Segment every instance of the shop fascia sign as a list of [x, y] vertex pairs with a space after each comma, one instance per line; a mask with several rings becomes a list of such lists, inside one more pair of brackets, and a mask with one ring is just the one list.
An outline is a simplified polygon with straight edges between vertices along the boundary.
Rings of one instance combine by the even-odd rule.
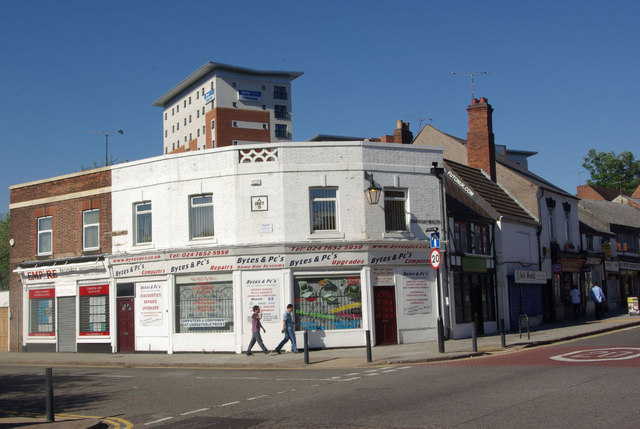
[[514, 274], [514, 278], [516, 283], [529, 284], [547, 284], [546, 272], [540, 271], [515, 270]]
[[619, 271], [619, 266], [618, 261], [613, 261], [605, 260], [605, 270], [608, 272], [613, 272], [618, 273]]
[[38, 268], [20, 269], [14, 270], [21, 275], [24, 283], [30, 283], [46, 281], [51, 281], [63, 276], [82, 275], [97, 273], [102, 274], [106, 274], [108, 271], [104, 261], [99, 261], [97, 262], [52, 266]]
[[640, 263], [636, 262], [623, 261], [619, 261], [619, 269], [629, 270], [636, 271], [640, 271]]
[[289, 268], [362, 266], [367, 265], [428, 265], [427, 244], [423, 242], [417, 243], [368, 245], [357, 244], [351, 245], [310, 246], [290, 247], [289, 252], [251, 255], [232, 255], [229, 249], [217, 249], [213, 251], [183, 252], [164, 254], [114, 258], [111, 262], [114, 277], [119, 278], [126, 277], [206, 272], [213, 272], [239, 270], [257, 270]]

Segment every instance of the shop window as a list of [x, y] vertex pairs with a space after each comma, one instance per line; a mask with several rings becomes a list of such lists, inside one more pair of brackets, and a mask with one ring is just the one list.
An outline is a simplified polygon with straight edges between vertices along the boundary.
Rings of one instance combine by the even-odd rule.
[[152, 240], [152, 206], [151, 202], [142, 202], [134, 205], [135, 215], [135, 222], [134, 229], [136, 232], [135, 238], [136, 238], [135, 244], [139, 244], [150, 243]]
[[213, 206], [212, 195], [210, 194], [195, 196], [190, 197], [190, 239], [199, 238], [210, 237], [214, 236]]
[[331, 277], [301, 277], [295, 279], [294, 295], [295, 301], [294, 308], [298, 330], [325, 330], [362, 329], [361, 283], [359, 277], [333, 276]]
[[55, 335], [54, 327], [55, 315], [55, 307], [54, 303], [55, 295], [55, 288], [47, 289], [35, 289], [29, 291], [29, 301], [30, 313], [29, 335], [34, 336], [50, 336]]
[[100, 245], [99, 240], [99, 209], [89, 210], [83, 212], [83, 250], [94, 250], [99, 249]]
[[[209, 280], [200, 275], [195, 278], [188, 276], [176, 278], [176, 312], [176, 318], [175, 329], [176, 333], [221, 333], [234, 331], [233, 300], [233, 288], [230, 274], [226, 276], [218, 276]], [[220, 277], [229, 277], [224, 279]]]
[[489, 228], [487, 225], [473, 224], [473, 247], [472, 251], [476, 254], [482, 254], [486, 255], [490, 254], [490, 247]]
[[491, 275], [484, 273], [466, 273], [456, 272], [454, 275], [454, 289], [455, 305], [456, 323], [468, 323], [472, 322], [474, 313], [483, 321], [496, 321], [495, 298], [495, 289], [491, 281]]
[[37, 251], [38, 255], [50, 255], [52, 252], [52, 217], [50, 216], [38, 218], [38, 245]]
[[396, 189], [389, 189], [385, 188], [384, 191], [385, 228], [387, 232], [398, 231], [407, 231], [406, 212], [406, 190]]
[[310, 192], [311, 218], [311, 228], [312, 232], [321, 231], [337, 231], [337, 188], [312, 188]]
[[93, 286], [82, 286], [79, 288], [80, 320], [80, 336], [109, 335], [109, 301], [108, 297], [109, 285], [95, 285]]

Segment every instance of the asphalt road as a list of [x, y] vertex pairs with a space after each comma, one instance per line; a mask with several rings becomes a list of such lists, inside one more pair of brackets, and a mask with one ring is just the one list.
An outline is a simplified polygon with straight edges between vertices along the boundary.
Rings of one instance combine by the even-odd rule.
[[[144, 428], [275, 427], [398, 427], [523, 428], [544, 426], [552, 428], [595, 427], [634, 428], [640, 426], [640, 327], [546, 347], [540, 347], [492, 356], [436, 364], [402, 365], [353, 370], [327, 369], [281, 370], [236, 370], [125, 368], [54, 368], [55, 403], [56, 413], [119, 417]], [[44, 414], [44, 368], [22, 367], [0, 367], [0, 415], [36, 413]]]

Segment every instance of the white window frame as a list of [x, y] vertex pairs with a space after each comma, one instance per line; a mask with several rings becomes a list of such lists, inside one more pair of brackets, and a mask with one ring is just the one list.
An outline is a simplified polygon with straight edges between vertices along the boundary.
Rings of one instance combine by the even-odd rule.
[[[45, 216], [37, 218], [37, 222], [38, 229], [37, 236], [37, 255], [51, 255], [53, 246], [53, 223], [52, 216]], [[47, 252], [41, 249], [41, 236], [45, 235], [49, 235], [50, 239], [50, 248]], [[51, 225], [50, 229], [41, 229], [41, 221], [48, 219], [51, 221]]]
[[[196, 240], [213, 238], [215, 234], [214, 214], [213, 197], [211, 193], [205, 194], [193, 195], [189, 197], [189, 236], [190, 240]], [[195, 216], [194, 209], [203, 208], [209, 208], [210, 206], [211, 212], [211, 218], [210, 220], [212, 229], [210, 234], [206, 235], [198, 235], [194, 234], [194, 220]], [[211, 200], [207, 202], [199, 202], [197, 203], [193, 200], [207, 198]]]
[[[152, 243], [153, 238], [152, 205], [151, 201], [145, 201], [143, 202], [134, 203], [133, 211], [134, 209], [134, 229], [134, 245], [143, 244], [147, 244]], [[139, 241], [138, 236], [139, 216], [145, 215], [149, 215], [151, 219], [150, 226], [149, 240], [145, 241]], [[148, 209], [138, 210], [140, 207], [148, 205], [149, 207]]]
[[[407, 195], [407, 189], [399, 188], [384, 188], [384, 202], [385, 224], [385, 232], [405, 232], [408, 230], [409, 222], [407, 222], [407, 204], [408, 200]], [[402, 202], [402, 221], [404, 225], [404, 229], [390, 229], [387, 227], [388, 223], [387, 219], [390, 214], [388, 211], [388, 202]], [[401, 192], [404, 196], [391, 196], [387, 194], [393, 192]]]
[[[310, 227], [311, 233], [335, 232], [339, 232], [339, 220], [338, 191], [338, 187], [313, 187], [309, 189], [309, 199]], [[328, 227], [322, 228], [316, 228], [316, 224], [314, 221], [314, 214], [315, 216], [314, 205], [317, 203], [333, 203], [333, 228]], [[322, 191], [320, 190], [329, 191], [334, 191], [335, 195], [330, 197], [324, 196], [313, 197], [313, 191]]]
[[[83, 220], [83, 250], [98, 250], [100, 247], [100, 222], [99, 215], [100, 209], [94, 209], [92, 210], [87, 210], [82, 212]], [[87, 230], [90, 228], [97, 228], [96, 239], [97, 246], [89, 247], [86, 246], [87, 240]], [[89, 213], [93, 213], [97, 211], [98, 217], [97, 222], [93, 223], [87, 223], [85, 215]]]

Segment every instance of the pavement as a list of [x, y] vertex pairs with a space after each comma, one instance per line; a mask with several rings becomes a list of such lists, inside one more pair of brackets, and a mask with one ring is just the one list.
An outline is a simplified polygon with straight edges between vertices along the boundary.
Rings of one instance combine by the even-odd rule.
[[[440, 354], [437, 341], [421, 343], [378, 346], [371, 349], [372, 362], [367, 362], [367, 352], [365, 347], [313, 350], [309, 351], [309, 364], [305, 364], [304, 353], [263, 354], [255, 351], [253, 356], [230, 353], [122, 353], [116, 354], [94, 353], [0, 353], [0, 365], [9, 366], [15, 365], [53, 367], [108, 367], [205, 368], [266, 370], [273, 369], [319, 369], [337, 368], [344, 369], [371, 366], [413, 364], [473, 357], [519, 350], [525, 348], [554, 343], [640, 325], [640, 317], [610, 312], [608, 316], [601, 320], [565, 321], [542, 325], [532, 328], [530, 334], [509, 333], [505, 335], [506, 348], [502, 348], [502, 339], [500, 333], [477, 337], [477, 351], [473, 351], [472, 339], [446, 340], [444, 344], [445, 352]], [[124, 427], [115, 420], [108, 418], [68, 415], [56, 415], [56, 423], [47, 422], [41, 417], [12, 417], [0, 418], [0, 428], [25, 427], [38, 427], [46, 423], [48, 429], [62, 428], [66, 429]]]

